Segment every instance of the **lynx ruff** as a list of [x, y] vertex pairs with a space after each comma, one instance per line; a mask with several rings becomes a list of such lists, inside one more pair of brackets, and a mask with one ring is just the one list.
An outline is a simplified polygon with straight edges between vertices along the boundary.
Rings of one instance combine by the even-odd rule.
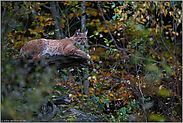
[[[83, 33], [80, 33], [80, 30], [79, 30], [75, 32], [75, 33], [72, 37], [65, 39], [60, 40], [44, 39], [38, 39], [32, 40], [30, 41], [21, 48], [20, 53], [20, 57], [25, 58], [32, 58], [33, 61], [38, 61], [42, 59], [40, 58], [46, 57], [58, 54], [59, 55], [76, 55], [88, 58], [89, 59], [90, 59], [90, 55], [85, 53], [81, 48], [84, 47], [85, 44], [87, 40], [87, 31]], [[75, 44], [77, 47], [77, 48], [74, 46]]]

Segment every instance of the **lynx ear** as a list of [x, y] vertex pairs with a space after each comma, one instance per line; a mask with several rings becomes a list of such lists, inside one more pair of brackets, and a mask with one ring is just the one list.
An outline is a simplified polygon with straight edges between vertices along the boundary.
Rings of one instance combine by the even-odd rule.
[[88, 31], [87, 29], [85, 32], [85, 35], [87, 35]]
[[75, 35], [78, 36], [79, 34], [78, 30], [76, 30]]

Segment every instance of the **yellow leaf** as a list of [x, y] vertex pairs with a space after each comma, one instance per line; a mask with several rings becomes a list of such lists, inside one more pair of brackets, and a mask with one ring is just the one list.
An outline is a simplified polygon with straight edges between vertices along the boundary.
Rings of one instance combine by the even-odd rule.
[[25, 33], [27, 31], [20, 31], [21, 33]]
[[172, 25], [168, 25], [165, 27], [172, 27]]
[[109, 96], [113, 97], [114, 96], [111, 92], [109, 95]]
[[90, 25], [94, 25], [94, 24], [93, 20], [90, 24]]
[[173, 56], [169, 56], [168, 60], [169, 58], [171, 61], [172, 57]]
[[96, 22], [100, 22], [100, 20], [98, 19], [93, 20]]
[[84, 95], [84, 97], [89, 97], [89, 95]]
[[42, 24], [41, 22], [41, 26], [44, 26], [43, 22]]
[[173, 12], [171, 11], [169, 12], [170, 16], [173, 15]]
[[92, 12], [93, 16], [95, 16], [96, 18], [97, 14], [97, 11], [93, 11], [95, 12]]
[[106, 29], [102, 31], [105, 33], [108, 33], [108, 30]]
[[98, 13], [99, 16], [101, 16], [101, 13]]
[[166, 6], [170, 6], [170, 2], [166, 2]]
[[115, 13], [119, 11], [118, 10], [116, 7], [114, 10]]
[[72, 98], [76, 98], [77, 96], [76, 95], [72, 95]]
[[69, 16], [69, 18], [72, 18], [74, 15], [74, 13], [71, 13]]
[[175, 75], [175, 72], [172, 72], [171, 75]]

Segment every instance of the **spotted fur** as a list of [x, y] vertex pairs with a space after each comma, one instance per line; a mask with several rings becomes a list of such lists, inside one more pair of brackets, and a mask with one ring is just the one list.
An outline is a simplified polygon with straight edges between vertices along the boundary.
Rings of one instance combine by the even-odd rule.
[[[59, 54], [66, 55], [77, 55], [85, 57], [89, 59], [90, 58], [89, 54], [87, 54], [82, 50], [81, 49], [85, 44], [87, 40], [87, 31], [84, 33], [80, 33], [79, 31], [75, 31], [77, 32], [71, 37], [66, 39], [59, 40], [45, 39], [38, 39], [32, 40], [30, 41], [21, 48], [20, 53], [20, 57], [32, 58], [33, 61], [38, 61], [42, 58], [49, 55], [57, 55], [55, 54], [61, 55]], [[77, 48], [74, 46], [75, 44], [77, 47]]]

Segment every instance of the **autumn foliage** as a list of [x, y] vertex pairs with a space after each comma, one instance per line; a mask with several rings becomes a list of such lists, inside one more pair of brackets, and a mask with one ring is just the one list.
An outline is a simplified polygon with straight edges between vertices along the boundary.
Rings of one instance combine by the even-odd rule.
[[55, 29], [56, 23], [51, 12], [51, 2], [31, 2], [25, 1], [23, 2], [1, 2], [2, 15], [1, 28], [1, 76], [1, 112], [3, 120], [16, 120], [37, 121], [37, 119], [32, 119], [33, 114], [39, 109], [43, 101], [52, 99], [67, 94], [72, 98], [72, 103], [68, 105], [82, 111], [102, 122], [107, 121], [115, 122], [132, 121], [171, 121], [178, 122], [182, 121], [182, 27], [182, 2], [178, 1], [133, 1], [102, 1], [87, 1], [85, 10], [86, 20], [86, 27], [88, 30], [88, 48], [86, 51], [91, 55], [90, 64], [88, 69], [89, 93], [87, 96], [83, 92], [83, 85], [85, 68], [79, 68], [75, 67], [53, 71], [48, 68], [41, 74], [39, 66], [34, 72], [29, 75], [25, 76], [22, 70], [15, 66], [14, 59], [19, 56], [19, 51], [22, 46], [30, 40], [43, 38], [56, 39], [57, 37], [55, 32], [61, 30], [62, 36], [69, 37], [73, 35], [76, 29], [81, 27], [81, 1], [63, 1], [55, 2], [60, 17], [57, 18], [61, 29]]

